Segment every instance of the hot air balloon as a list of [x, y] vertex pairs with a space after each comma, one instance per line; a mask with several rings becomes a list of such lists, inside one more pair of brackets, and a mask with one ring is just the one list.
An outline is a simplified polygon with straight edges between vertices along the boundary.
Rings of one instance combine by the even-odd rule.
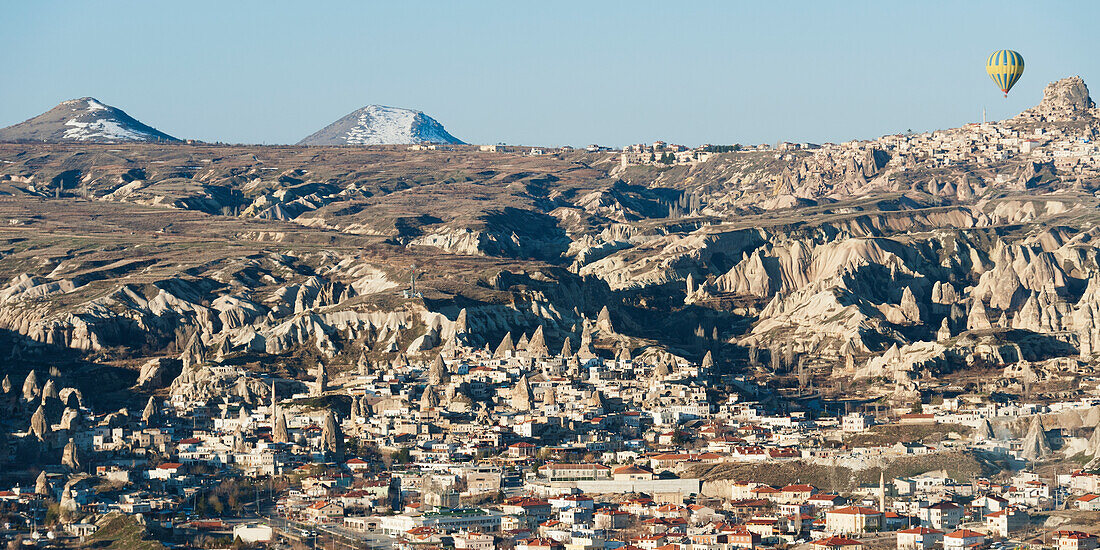
[[1010, 50], [999, 50], [992, 53], [987, 60], [986, 68], [989, 75], [1006, 97], [1008, 93], [1021, 76], [1024, 70], [1024, 59], [1018, 52]]

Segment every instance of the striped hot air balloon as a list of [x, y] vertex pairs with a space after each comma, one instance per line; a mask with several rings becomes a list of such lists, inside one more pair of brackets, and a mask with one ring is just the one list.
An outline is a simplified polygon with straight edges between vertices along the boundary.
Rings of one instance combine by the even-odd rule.
[[1021, 76], [1024, 70], [1024, 59], [1018, 52], [1010, 50], [999, 50], [992, 53], [987, 60], [986, 68], [989, 75], [1006, 97], [1008, 93]]

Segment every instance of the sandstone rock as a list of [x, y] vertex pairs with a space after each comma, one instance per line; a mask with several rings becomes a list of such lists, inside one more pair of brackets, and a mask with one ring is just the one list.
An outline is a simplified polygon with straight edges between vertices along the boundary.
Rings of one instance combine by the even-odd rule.
[[949, 340], [952, 336], [951, 330], [946, 316], [942, 321], [940, 327], [937, 332], [937, 341], [944, 341]]
[[52, 378], [47, 380], [46, 384], [42, 388], [41, 392], [41, 396], [44, 400], [48, 398], [51, 399], [60, 399], [58, 393], [54, 380]]
[[1083, 419], [1083, 425], [1086, 427], [1096, 427], [1100, 426], [1100, 405], [1095, 405], [1089, 408]]
[[493, 355], [494, 358], [503, 358], [508, 356], [508, 354], [515, 351], [515, 347], [512, 339], [511, 332], [505, 334], [500, 343], [497, 347]]
[[70, 437], [63, 450], [61, 462], [63, 466], [65, 466], [74, 471], [79, 471], [81, 468], [81, 464], [77, 454], [76, 446], [73, 438]]
[[1042, 421], [1039, 415], [1034, 415], [1029, 426], [1028, 431], [1023, 440], [1022, 447], [1019, 456], [1023, 459], [1030, 461], [1039, 461], [1053, 454], [1045, 432]]
[[32, 369], [29, 373], [24, 381], [22, 388], [22, 393], [24, 401], [31, 402], [38, 398], [40, 391], [37, 381], [36, 372]]
[[598, 315], [595, 326], [598, 332], [603, 335], [611, 335], [615, 334], [615, 330], [611, 320], [609, 311], [606, 305], [603, 306]]
[[626, 342], [624, 342], [620, 348], [617, 356], [617, 360], [624, 362], [628, 362], [632, 361], [632, 355], [631, 350]]
[[1042, 101], [1036, 107], [1024, 111], [1023, 116], [1031, 115], [1054, 119], [1070, 118], [1086, 114], [1096, 106], [1090, 96], [1085, 82], [1078, 76], [1072, 76], [1049, 84], [1045, 87]]
[[75, 388], [67, 387], [61, 389], [59, 393], [59, 398], [66, 407], [77, 410], [83, 407], [83, 397], [81, 391]]
[[605, 402], [599, 390], [595, 390], [589, 397], [587, 404], [590, 408], [595, 410], [598, 413], [602, 413], [606, 408]]
[[195, 366], [199, 366], [206, 363], [208, 350], [203, 340], [203, 336], [200, 331], [195, 331], [190, 338], [180, 358], [183, 364], [183, 369], [187, 370]]
[[277, 410], [275, 417], [275, 425], [272, 432], [272, 438], [274, 442], [281, 443], [285, 443], [290, 442], [285, 415], [281, 410]]
[[656, 381], [662, 381], [668, 378], [671, 374], [672, 370], [669, 366], [667, 362], [663, 361], [659, 361], [655, 367], [653, 372], [653, 376]]
[[44, 441], [50, 436], [52, 429], [46, 415], [45, 407], [41, 404], [33, 414], [30, 423], [30, 432], [40, 441]]
[[528, 411], [532, 410], [533, 396], [531, 388], [526, 375], [521, 375], [515, 387], [513, 388], [511, 401], [512, 407], [518, 411]]
[[45, 471], [41, 471], [36, 480], [35, 489], [35, 494], [40, 496], [49, 497], [50, 495], [50, 485], [46, 475]]
[[967, 201], [973, 198], [975, 194], [973, 187], [970, 184], [966, 176], [962, 175], [959, 179], [958, 183], [956, 186], [956, 194], [959, 200]]
[[60, 428], [69, 432], [72, 433], [81, 429], [81, 417], [78, 409], [66, 408], [63, 412], [61, 417]]
[[967, 330], [990, 330], [992, 325], [988, 318], [985, 306], [980, 299], [973, 302], [967, 320]]
[[703, 359], [700, 366], [701, 370], [705, 372], [709, 372], [713, 370], [715, 364], [712, 353], [709, 349]]
[[155, 358], [148, 361], [142, 365], [140, 371], [135, 387], [146, 389], [158, 389], [163, 387], [169, 382], [168, 378], [170, 369], [168, 360], [164, 358]]
[[313, 396], [319, 396], [324, 394], [328, 388], [328, 377], [327, 370], [323, 362], [317, 361], [315, 380], [310, 389], [310, 394]]
[[994, 434], [990, 422], [983, 419], [975, 430], [973, 436], [973, 440], [977, 443], [994, 439]]
[[419, 405], [420, 412], [428, 412], [439, 407], [440, 401], [438, 394], [433, 386], [427, 386], [422, 393]]
[[78, 504], [73, 497], [70, 485], [66, 484], [62, 491], [62, 495], [58, 508], [60, 520], [66, 522], [73, 522], [78, 512], [79, 508]]
[[1089, 456], [1097, 457], [1100, 456], [1100, 428], [1093, 429], [1093, 431], [1088, 440], [1084, 453]]
[[466, 308], [464, 306], [459, 312], [454, 322], [453, 333], [460, 338], [468, 336], [468, 313]]
[[571, 357], [573, 354], [571, 343], [571, 339], [567, 336], [564, 340], [562, 348], [558, 356], [564, 359]]
[[143, 410], [142, 417], [142, 421], [148, 425], [150, 425], [157, 415], [157, 405], [154, 397], [150, 396]]
[[344, 448], [344, 437], [333, 411], [329, 410], [325, 418], [322, 430], [323, 449], [329, 459], [339, 462], [343, 460]]
[[130, 421], [128, 409], [124, 408], [116, 412], [111, 413], [107, 415], [103, 422], [108, 428], [125, 427]]
[[428, 382], [430, 386], [439, 386], [447, 382], [448, 376], [447, 370], [442, 356], [437, 355], [428, 371]]
[[359, 398], [361, 414], [362, 418], [368, 418], [372, 416], [373, 410], [368, 401], [368, 396], [364, 395]]
[[535, 331], [526, 348], [528, 356], [535, 358], [542, 358], [550, 356], [545, 340], [543, 325], [539, 325]]
[[556, 392], [554, 388], [550, 387], [544, 392], [543, 397], [543, 402], [546, 407], [554, 407], [557, 405]]
[[577, 353], [574, 357], [581, 361], [586, 362], [598, 357], [592, 348], [590, 336], [589, 338], [582, 338], [581, 345]]

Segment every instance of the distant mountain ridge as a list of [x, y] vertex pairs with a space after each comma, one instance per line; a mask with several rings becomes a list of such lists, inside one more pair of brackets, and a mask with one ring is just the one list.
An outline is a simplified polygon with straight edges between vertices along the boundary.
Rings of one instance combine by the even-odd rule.
[[420, 111], [379, 105], [368, 105], [341, 118], [298, 142], [298, 145], [376, 145], [429, 143], [460, 144], [464, 143], [452, 135], [436, 120]]
[[143, 123], [135, 119], [120, 109], [105, 104], [90, 96], [62, 102], [51, 110], [21, 123], [0, 129], [0, 141], [92, 142], [179, 142], [180, 140]]

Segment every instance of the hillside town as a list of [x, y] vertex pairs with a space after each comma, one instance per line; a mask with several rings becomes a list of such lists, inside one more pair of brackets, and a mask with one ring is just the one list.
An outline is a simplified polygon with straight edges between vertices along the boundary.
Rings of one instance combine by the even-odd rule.
[[[27, 546], [81, 545], [126, 517], [170, 540], [231, 540], [276, 546], [335, 541], [362, 547], [563, 550], [718, 550], [804, 546], [817, 550], [873, 548], [1096, 548], [1097, 534], [1059, 526], [1090, 521], [1100, 506], [1100, 476], [1086, 467], [1100, 452], [1100, 391], [1084, 389], [1066, 401], [1030, 401], [944, 389], [912, 407], [853, 406], [816, 397], [780, 403], [749, 378], [716, 372], [710, 354], [698, 365], [666, 353], [633, 354], [624, 346], [612, 357], [597, 356], [589, 339], [551, 352], [541, 329], [514, 339], [510, 333], [493, 349], [467, 347], [461, 329], [449, 335], [443, 353], [428, 359], [361, 360], [352, 368], [333, 373], [320, 362], [310, 383], [250, 374], [211, 362], [194, 346], [184, 353], [186, 367], [167, 396], [150, 398], [143, 411], [90, 411], [78, 389], [59, 388], [47, 372], [3, 381], [4, 406], [30, 414], [29, 428], [9, 435], [16, 442], [35, 442], [41, 457], [60, 455], [59, 465], [38, 471], [33, 481], [0, 490], [4, 513], [3, 536]], [[1011, 475], [960, 474], [949, 466], [964, 456], [1010, 466]], [[1040, 472], [1032, 467], [1059, 457], [1080, 461], [1076, 469]], [[811, 474], [842, 469], [853, 479]]]
[[1100, 2], [829, 2], [528, 3], [524, 2], [7, 2], [0, 18], [5, 52], [0, 100], [0, 550], [1100, 550], [1100, 111], [1086, 84], [1100, 69], [1093, 45]]
[[[1086, 113], [1094, 106], [1085, 91], [1082, 98], [1077, 89], [1085, 87], [1080, 78], [1071, 78], [1048, 87], [1043, 103], [1007, 120], [975, 122], [956, 128], [919, 133], [908, 132], [886, 135], [877, 139], [819, 144], [782, 141], [775, 144], [724, 146], [705, 145], [693, 148], [661, 141], [625, 146], [619, 157], [622, 168], [638, 165], [668, 166], [706, 162], [720, 152], [769, 153], [797, 160], [797, 169], [775, 189], [776, 194], [790, 193], [810, 197], [816, 196], [813, 177], [850, 179], [863, 175], [862, 186], [877, 175], [886, 175], [886, 180], [898, 180], [909, 171], [951, 167], [963, 165], [982, 167], [997, 166], [1009, 161], [1051, 166], [1064, 177], [1085, 181], [1100, 176], [1100, 135], [1095, 125], [1086, 123], [1079, 113]], [[933, 195], [957, 197], [965, 200], [975, 195], [974, 181], [952, 181], [931, 182], [926, 191]], [[1006, 183], [1004, 178], [992, 183]]]

